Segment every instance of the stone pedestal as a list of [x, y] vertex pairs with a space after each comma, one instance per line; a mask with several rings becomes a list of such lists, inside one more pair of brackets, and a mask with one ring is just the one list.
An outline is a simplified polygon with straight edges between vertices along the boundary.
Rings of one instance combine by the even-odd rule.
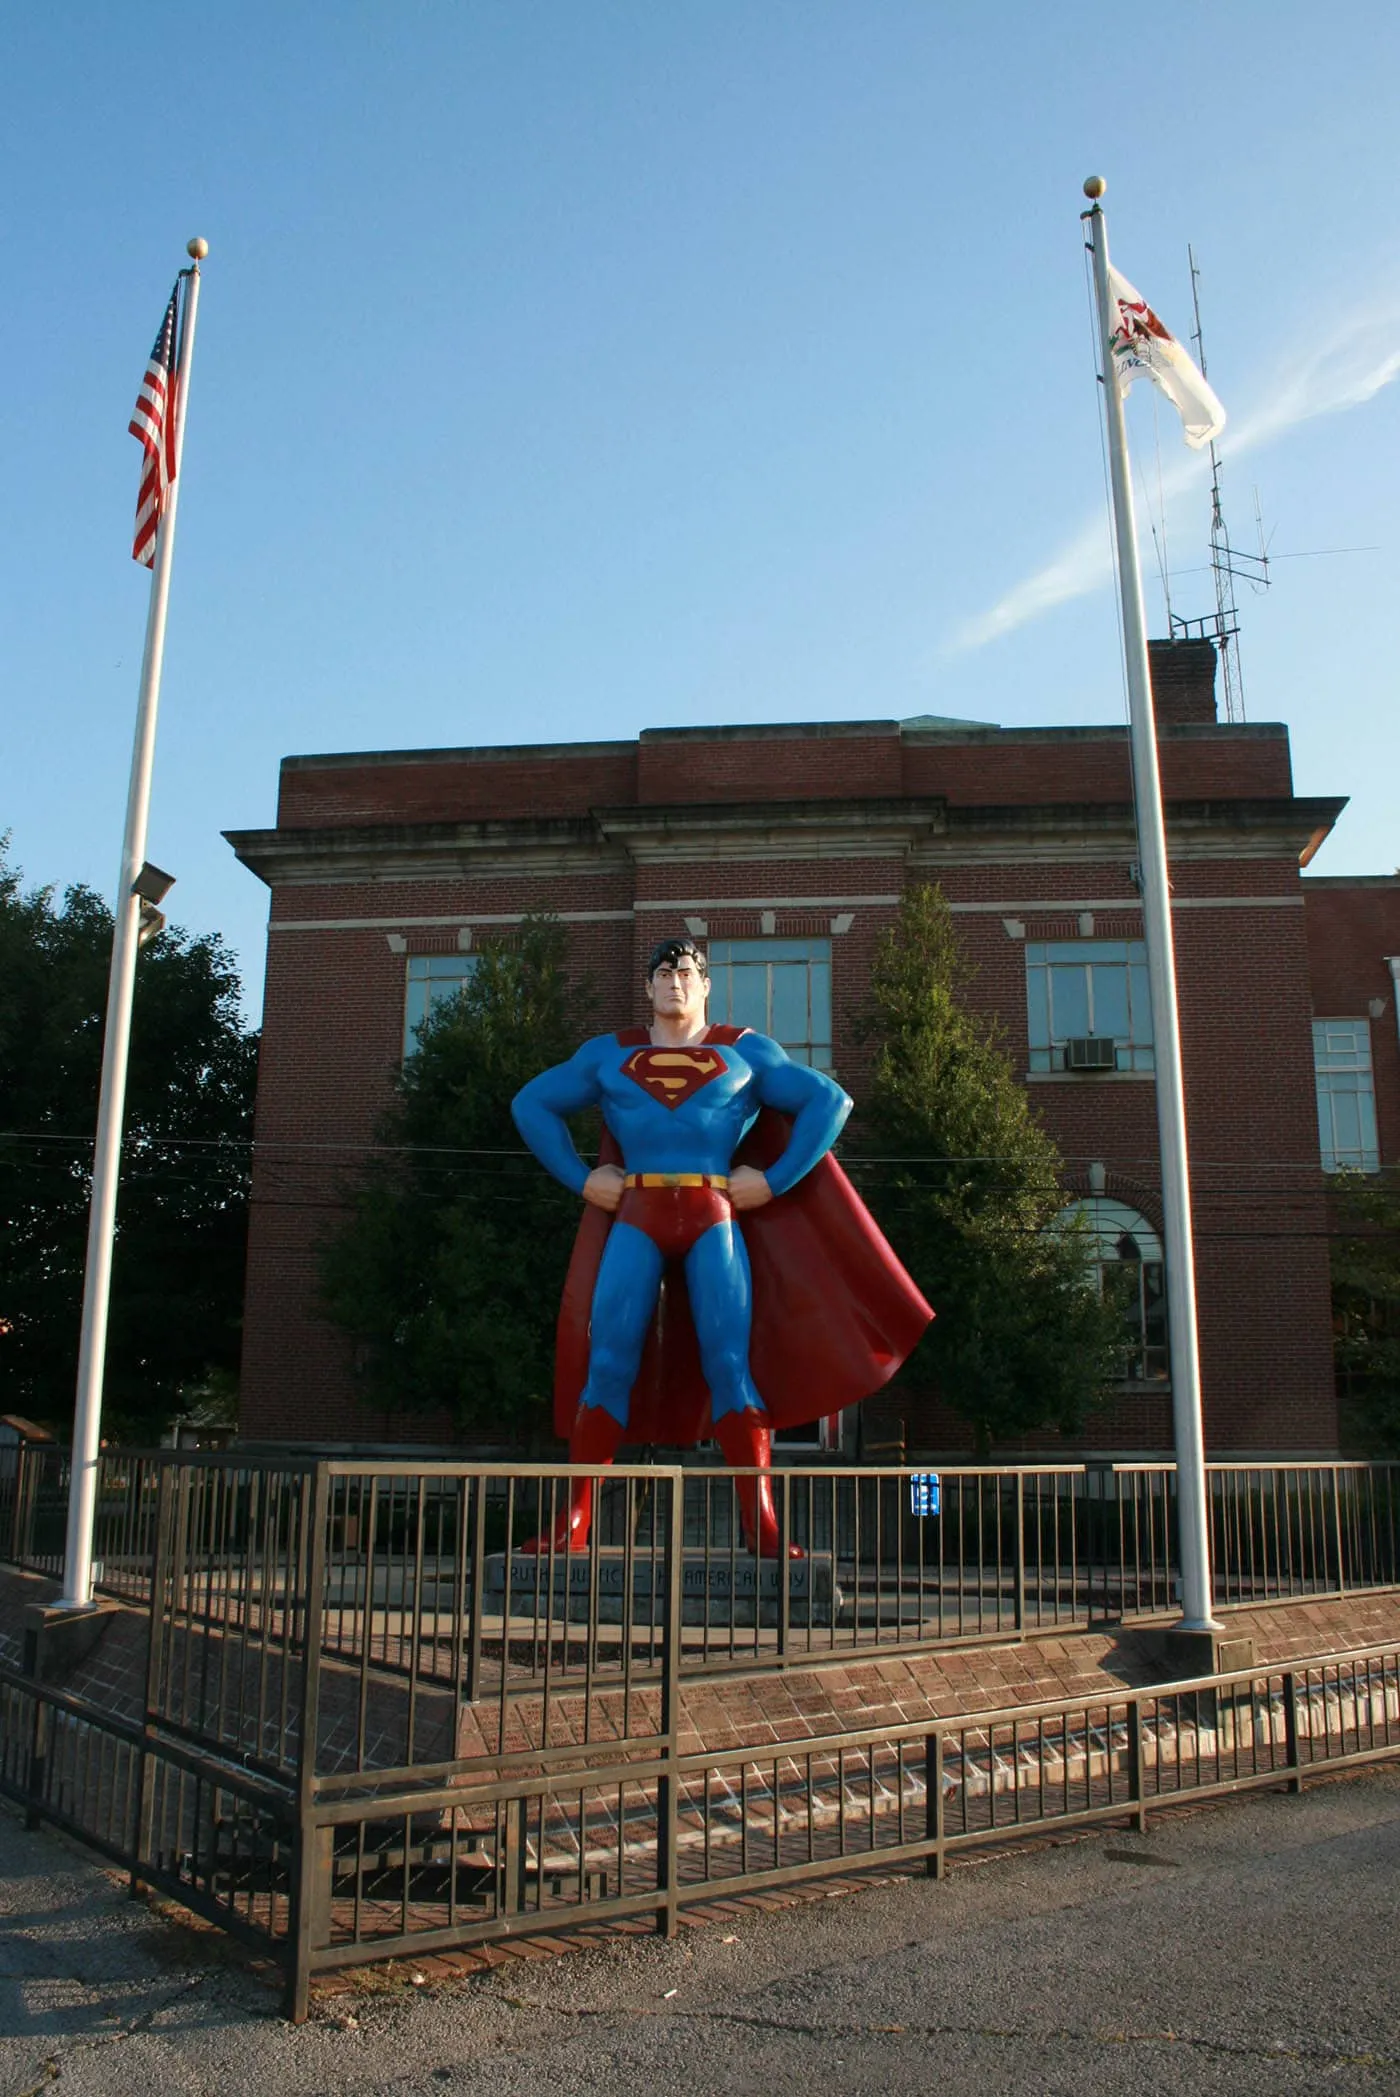
[[[486, 1559], [483, 1607], [488, 1614], [505, 1613], [507, 1563], [510, 1583], [509, 1616], [579, 1622], [660, 1624], [665, 1620], [665, 1562], [638, 1551], [629, 1569], [622, 1547], [605, 1547], [596, 1554], [597, 1596], [593, 1594], [594, 1560], [588, 1552], [539, 1557], [525, 1553], [493, 1554]], [[829, 1552], [787, 1561], [756, 1559], [751, 1554], [687, 1549], [682, 1563], [682, 1620], [685, 1625], [716, 1627], [777, 1627], [784, 1580], [787, 1588], [789, 1621], [795, 1625], [830, 1625], [842, 1601]]]

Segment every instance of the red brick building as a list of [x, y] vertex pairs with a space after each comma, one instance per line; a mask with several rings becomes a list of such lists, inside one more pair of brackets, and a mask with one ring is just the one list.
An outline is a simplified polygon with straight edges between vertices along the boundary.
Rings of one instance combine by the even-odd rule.
[[[1100, 1451], [1167, 1453], [1171, 1437], [1161, 1286], [1155, 1101], [1126, 728], [1011, 729], [925, 719], [645, 731], [636, 741], [287, 758], [275, 830], [228, 833], [238, 855], [272, 890], [242, 1393], [244, 1435], [380, 1445], [443, 1431], [369, 1413], [357, 1395], [345, 1344], [316, 1314], [315, 1253], [340, 1174], [370, 1137], [416, 1019], [469, 968], [474, 943], [543, 908], [559, 915], [614, 1024], [635, 1022], [643, 957], [661, 933], [686, 924], [710, 945], [714, 1016], [764, 1025], [801, 1057], [831, 1063], [860, 1099], [861, 1062], [849, 1035], [876, 939], [911, 882], [941, 884], [977, 973], [969, 995], [1002, 1020], [1009, 1046], [1098, 1229], [1107, 1279], [1123, 1297], [1134, 1333], [1122, 1394], [1088, 1439]], [[1396, 883], [1303, 882], [1299, 873], [1345, 804], [1294, 794], [1285, 727], [1218, 723], [1208, 643], [1153, 644], [1195, 1187], [1202, 1362], [1209, 1453], [1331, 1450], [1336, 1443], [1314, 1016], [1367, 1020], [1380, 1152], [1400, 1157], [1400, 1059], [1387, 954], [1400, 955]], [[911, 1451], [962, 1447], [955, 1423], [894, 1394], [865, 1410], [867, 1434], [897, 1432]], [[1361, 1086], [1359, 1034], [1337, 1041], [1328, 1101]], [[1335, 1111], [1341, 1138], [1365, 1119], [1345, 1098]]]

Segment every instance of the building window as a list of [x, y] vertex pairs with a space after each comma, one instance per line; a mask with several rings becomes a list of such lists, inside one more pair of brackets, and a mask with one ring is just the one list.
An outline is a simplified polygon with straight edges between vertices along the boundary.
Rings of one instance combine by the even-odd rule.
[[1376, 1172], [1380, 1164], [1375, 1107], [1369, 1021], [1365, 1019], [1326, 1019], [1313, 1021], [1314, 1057], [1322, 1170]]
[[777, 1040], [794, 1061], [824, 1070], [831, 1069], [831, 941], [827, 938], [772, 938], [712, 940], [708, 952], [711, 981], [709, 1018], [714, 1022], [750, 1027]]
[[[1028, 1010], [1029, 1070], [1040, 1071], [1103, 1067], [1123, 1071], [1152, 1071], [1155, 1066], [1145, 944], [1140, 941], [1029, 942], [1026, 947]], [[1090, 1041], [1113, 1045], [1096, 1052], [1083, 1046]]]
[[837, 1413], [803, 1425], [774, 1430], [772, 1437], [773, 1450], [791, 1450], [798, 1453], [819, 1451], [831, 1453], [840, 1451], [844, 1441], [843, 1414]]
[[1075, 1224], [1088, 1232], [1099, 1295], [1119, 1309], [1124, 1342], [1119, 1375], [1128, 1382], [1160, 1381], [1167, 1377], [1169, 1366], [1163, 1253], [1160, 1240], [1148, 1221], [1129, 1206], [1106, 1197], [1094, 1196], [1075, 1203], [1061, 1214], [1060, 1226]]
[[403, 1054], [407, 1058], [414, 1054], [418, 1045], [418, 1030], [431, 1013], [456, 996], [470, 979], [477, 957], [467, 953], [410, 956], [407, 963]]

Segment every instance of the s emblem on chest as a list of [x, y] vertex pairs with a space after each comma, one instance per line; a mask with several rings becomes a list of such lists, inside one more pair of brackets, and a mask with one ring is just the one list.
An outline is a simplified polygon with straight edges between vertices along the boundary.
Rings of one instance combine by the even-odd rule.
[[622, 1063], [622, 1074], [632, 1079], [651, 1097], [673, 1110], [726, 1070], [725, 1060], [713, 1049], [699, 1046], [694, 1048], [664, 1049], [649, 1047], [637, 1049]]

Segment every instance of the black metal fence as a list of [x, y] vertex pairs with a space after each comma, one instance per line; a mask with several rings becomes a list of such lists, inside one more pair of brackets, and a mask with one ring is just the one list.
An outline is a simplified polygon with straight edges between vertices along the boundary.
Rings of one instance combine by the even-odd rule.
[[1226, 1675], [1186, 1684], [792, 1740], [771, 1747], [678, 1753], [674, 1721], [646, 1740], [616, 1740], [607, 1755], [556, 1749], [521, 1766], [385, 1769], [371, 1786], [316, 1778], [243, 1771], [37, 1682], [0, 1670], [0, 1789], [210, 1919], [283, 1968], [289, 2015], [304, 2016], [313, 1975], [336, 1967], [645, 1915], [671, 1933], [685, 1905], [867, 1867], [916, 1862], [940, 1876], [958, 1851], [1039, 1830], [1123, 1819], [1144, 1829], [1151, 1811], [1174, 1802], [1278, 1784], [1400, 1753], [1400, 1648], [1388, 1647], [1319, 1662]]
[[[496, 1679], [506, 1624], [510, 1653], [533, 1648], [532, 1667], [556, 1666], [560, 1628], [587, 1621], [596, 1595], [602, 1624], [621, 1621], [621, 1593], [629, 1596], [629, 1666], [655, 1664], [655, 1629], [669, 1574], [668, 1543], [658, 1516], [674, 1481], [681, 1498], [680, 1570], [686, 1666], [781, 1665], [803, 1657], [1066, 1629], [1168, 1613], [1179, 1597], [1174, 1465], [1126, 1464], [953, 1468], [937, 1474], [937, 1512], [916, 1512], [915, 1482], [934, 1474], [834, 1466], [780, 1468], [773, 1481], [781, 1536], [802, 1554], [786, 1565], [756, 1563], [744, 1547], [732, 1470], [619, 1467], [599, 1477], [593, 1530], [585, 1552], [521, 1549], [550, 1536], [566, 1503], [572, 1474], [557, 1467], [330, 1462], [325, 1538], [325, 1639], [331, 1648], [453, 1680], [471, 1701]], [[174, 1559], [186, 1569], [178, 1609], [198, 1619], [237, 1617], [252, 1631], [295, 1615], [309, 1543], [306, 1508], [318, 1464], [244, 1453], [102, 1452], [93, 1550], [98, 1591], [139, 1603], [151, 1599], [163, 1491], [174, 1490]], [[1400, 1465], [1352, 1463], [1208, 1465], [1215, 1605], [1228, 1607], [1400, 1585]], [[63, 1449], [0, 1448], [0, 1561], [61, 1577], [69, 1461]]]
[[[99, 1588], [120, 1606], [88, 1669], [60, 1688], [19, 1663], [0, 1666], [0, 1788], [284, 1965], [293, 2014], [304, 2014], [309, 1976], [325, 1967], [642, 1913], [671, 1929], [686, 1901], [907, 1856], [940, 1870], [957, 1847], [1032, 1826], [1144, 1814], [1158, 1800], [1286, 1779], [1400, 1747], [1400, 1652], [1200, 1684], [717, 1750], [682, 1725], [683, 1698], [706, 1678], [1163, 1614], [1176, 1598], [1174, 1474], [1168, 1465], [951, 1470], [939, 1477], [936, 1514], [926, 1475], [831, 1468], [781, 1471], [775, 1481], [781, 1535], [804, 1555], [757, 1563], [743, 1550], [732, 1472], [623, 1466], [596, 1477], [597, 1517], [585, 1552], [549, 1547], [577, 1474], [546, 1466], [330, 1462], [112, 1450], [102, 1455], [95, 1553]], [[1211, 1467], [1216, 1596], [1224, 1606], [1400, 1585], [1400, 1473], [1381, 1465]], [[60, 1573], [67, 1456], [23, 1450], [0, 1476], [0, 1559], [50, 1575]]]

